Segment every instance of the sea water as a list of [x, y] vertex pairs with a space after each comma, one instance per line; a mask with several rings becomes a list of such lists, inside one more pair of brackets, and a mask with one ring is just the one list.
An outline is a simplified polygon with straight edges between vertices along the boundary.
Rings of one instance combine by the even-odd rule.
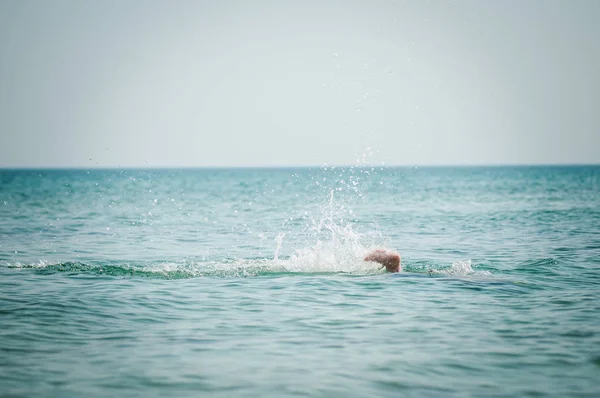
[[[600, 167], [467, 167], [457, 168], [325, 167], [292, 169], [82, 170], [0, 170], [0, 396], [144, 396], [279, 397], [600, 396]], [[376, 247], [399, 251], [404, 272], [390, 275], [362, 258]]]

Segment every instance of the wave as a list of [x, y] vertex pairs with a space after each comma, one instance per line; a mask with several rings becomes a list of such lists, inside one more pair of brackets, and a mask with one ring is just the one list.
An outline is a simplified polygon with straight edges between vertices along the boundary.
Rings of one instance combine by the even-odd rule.
[[[331, 190], [328, 201], [320, 208], [320, 217], [309, 221], [303, 228], [303, 239], [286, 240], [286, 233], [282, 232], [275, 238], [276, 248], [272, 258], [200, 260], [190, 259], [175, 261], [159, 261], [151, 263], [112, 261], [102, 263], [66, 262], [52, 262], [42, 261], [31, 264], [16, 263], [6, 265], [10, 268], [32, 269], [39, 273], [46, 274], [61, 272], [72, 274], [88, 274], [114, 276], [177, 279], [212, 276], [217, 277], [242, 277], [283, 274], [329, 274], [374, 275], [387, 273], [378, 264], [364, 261], [364, 257], [374, 249], [393, 250], [385, 238], [377, 231], [362, 233], [353, 230], [350, 208], [334, 203], [334, 191]], [[450, 267], [420, 261], [407, 263], [403, 258], [404, 273], [433, 275], [464, 276], [476, 275], [481, 276], [491, 276], [488, 271], [474, 271], [470, 260], [453, 262]], [[294, 248], [286, 257], [280, 255], [288, 245], [296, 245], [306, 242], [301, 249]]]
[[140, 277], [164, 279], [185, 279], [209, 276], [222, 277], [245, 277], [281, 273], [287, 271], [272, 266], [268, 260], [240, 260], [236, 261], [210, 262], [193, 262], [187, 261], [173, 262], [166, 261], [147, 264], [118, 263], [114, 262], [106, 264], [88, 264], [81, 262], [50, 262], [42, 261], [32, 264], [7, 264], [8, 268], [30, 269], [42, 274], [65, 273], [74, 275], [79, 274], [85, 274], [124, 277]]
[[[27, 264], [16, 263], [12, 264], [6, 264], [6, 268], [32, 270], [39, 274], [46, 275], [58, 273], [73, 275], [86, 274], [100, 276], [153, 278], [162, 279], [183, 279], [203, 277], [248, 277], [290, 275], [347, 275], [351, 276], [386, 275], [387, 273], [375, 264], [362, 261], [362, 257], [336, 259], [336, 253], [317, 250], [304, 250], [298, 255], [285, 259], [233, 259], [221, 261], [181, 261], [177, 262], [167, 261], [144, 264], [140, 263], [116, 262], [97, 264], [78, 262], [53, 262], [41, 261], [37, 263]], [[470, 260], [453, 262], [451, 266], [432, 265], [424, 267], [418, 262], [414, 265], [410, 263], [406, 265], [403, 274], [415, 274], [435, 276], [470, 277], [492, 277], [493, 273], [483, 270], [473, 270]]]

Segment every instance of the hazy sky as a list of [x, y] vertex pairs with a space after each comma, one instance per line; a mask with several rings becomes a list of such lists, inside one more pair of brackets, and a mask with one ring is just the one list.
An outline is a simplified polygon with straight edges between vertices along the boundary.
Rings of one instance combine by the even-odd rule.
[[401, 164], [595, 163], [600, 160], [600, 1], [292, 1], [0, 1], [0, 167], [263, 166], [374, 163]]

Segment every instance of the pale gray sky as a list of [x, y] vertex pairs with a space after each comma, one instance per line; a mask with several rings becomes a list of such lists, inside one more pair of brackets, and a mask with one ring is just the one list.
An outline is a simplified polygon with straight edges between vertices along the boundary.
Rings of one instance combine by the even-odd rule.
[[354, 164], [364, 156], [368, 164], [600, 163], [600, 1], [592, 1], [244, 1], [0, 1], [0, 167], [81, 167], [244, 166]]

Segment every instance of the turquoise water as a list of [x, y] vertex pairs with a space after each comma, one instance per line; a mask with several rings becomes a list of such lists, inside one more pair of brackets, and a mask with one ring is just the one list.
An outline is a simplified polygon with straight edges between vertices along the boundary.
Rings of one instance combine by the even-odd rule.
[[[599, 396], [600, 389], [600, 166], [562, 167], [369, 168], [149, 170], [0, 170], [0, 396], [133, 396], [298, 397]], [[402, 256], [404, 273], [386, 274], [360, 259], [371, 249], [380, 247], [397, 250]]]

